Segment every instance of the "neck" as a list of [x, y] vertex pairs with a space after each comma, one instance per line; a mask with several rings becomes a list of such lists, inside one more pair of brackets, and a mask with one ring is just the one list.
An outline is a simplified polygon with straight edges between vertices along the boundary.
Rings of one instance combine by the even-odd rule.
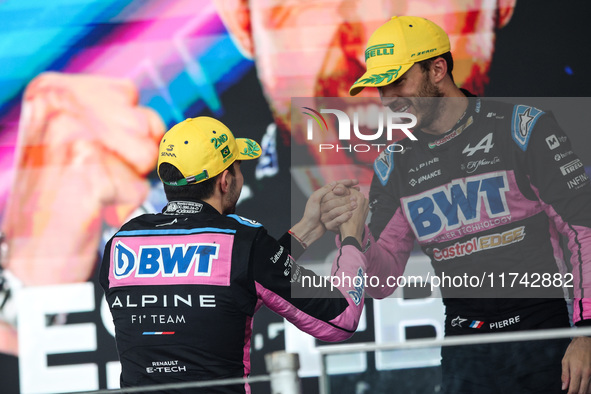
[[205, 199], [202, 200], [207, 203], [215, 209], [221, 214], [223, 214], [223, 208], [222, 199], [217, 195], [215, 193], [212, 197]]
[[439, 100], [439, 104], [437, 110], [438, 114], [431, 124], [423, 129], [423, 132], [434, 135], [439, 135], [444, 134], [454, 127], [463, 117], [467, 109], [469, 102], [468, 98], [464, 95], [460, 89], [453, 85], [453, 86], [443, 90], [444, 96]]

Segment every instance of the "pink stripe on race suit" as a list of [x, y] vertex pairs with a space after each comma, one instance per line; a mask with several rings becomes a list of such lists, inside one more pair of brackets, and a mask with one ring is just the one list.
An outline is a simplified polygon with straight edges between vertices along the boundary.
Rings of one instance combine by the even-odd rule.
[[[574, 298], [573, 323], [586, 319], [591, 319], [591, 228], [574, 225], [569, 225], [555, 210], [551, 205], [542, 203], [544, 210], [556, 227], [556, 229], [568, 239], [568, 248], [571, 253], [571, 257], [570, 261], [572, 266]], [[562, 273], [566, 268], [559, 263], [563, 262], [561, 249], [555, 249], [555, 255], [558, 255], [557, 263]], [[538, 189], [531, 187], [541, 201]], [[558, 242], [553, 242], [553, 246], [560, 247]]]
[[273, 311], [286, 319], [301, 330], [321, 340], [332, 342], [342, 341], [352, 336], [352, 332], [343, 331], [323, 321], [317, 319], [300, 310], [286, 300], [270, 290], [267, 289], [257, 282], [256, 287], [258, 295], [263, 299], [266, 306]]
[[112, 243], [109, 276], [109, 287], [145, 285], [204, 284], [208, 285], [229, 286], [230, 282], [232, 249], [234, 236], [227, 234], [211, 234], [207, 233], [186, 235], [182, 236], [120, 237], [114, 238]]
[[[347, 281], [342, 281], [341, 285], [337, 287], [347, 300], [348, 306], [340, 315], [328, 322], [320, 320], [297, 308], [291, 303], [267, 288], [256, 282], [257, 294], [267, 307], [285, 318], [301, 330], [323, 341], [332, 342], [342, 341], [352, 336], [358, 325], [364, 303], [363, 289], [352, 285], [348, 286]], [[340, 260], [336, 258], [331, 271], [333, 275], [350, 277], [352, 279], [361, 273], [362, 278], [365, 271], [365, 258], [354, 246], [346, 245], [339, 253], [347, 254], [347, 258]], [[332, 302], [329, 298], [325, 302]]]
[[[248, 377], [250, 373], [251, 369], [250, 356], [250, 347], [252, 335], [253, 318], [249, 316], [246, 320], [245, 329], [245, 338], [243, 350], [244, 377]], [[250, 394], [251, 392], [248, 382], [245, 382], [245, 390], [246, 394]]]

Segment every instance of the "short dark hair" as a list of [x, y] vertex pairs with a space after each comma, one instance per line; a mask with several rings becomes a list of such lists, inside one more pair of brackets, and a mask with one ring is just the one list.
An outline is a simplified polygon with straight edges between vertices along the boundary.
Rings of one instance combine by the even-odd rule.
[[453, 58], [451, 52], [447, 52], [442, 54], [416, 63], [419, 64], [423, 72], [429, 71], [432, 64], [434, 60], [438, 58], [442, 58], [446, 61], [447, 65], [447, 73], [450, 77], [453, 83], [454, 80], [452, 73], [454, 64]]
[[[202, 200], [213, 196], [216, 180], [221, 174], [217, 175], [198, 183], [194, 183], [182, 186], [172, 186], [163, 184], [165, 193], [168, 201], [195, 199]], [[162, 180], [166, 182], [174, 182], [179, 180], [185, 178], [179, 170], [172, 164], [164, 162], [159, 165], [158, 172]], [[232, 175], [235, 175], [235, 170], [233, 164], [226, 168]]]

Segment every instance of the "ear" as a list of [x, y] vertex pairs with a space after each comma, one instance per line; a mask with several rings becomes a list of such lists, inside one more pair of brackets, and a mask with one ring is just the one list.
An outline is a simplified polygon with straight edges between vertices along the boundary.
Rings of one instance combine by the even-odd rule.
[[252, 59], [254, 55], [254, 45], [251, 28], [251, 22], [250, 9], [248, 4], [248, 0], [214, 0], [219, 14], [236, 45], [245, 57]]
[[440, 82], [444, 79], [447, 74], [447, 62], [443, 58], [439, 57], [432, 62], [430, 71], [428, 72], [432, 82], [436, 84]]
[[513, 14], [516, 3], [516, 0], [498, 0], [497, 9], [497, 20], [496, 27], [501, 28], [505, 26], [510, 20]]
[[226, 169], [220, 175], [218, 179], [220, 189], [222, 193], [222, 194], [226, 194], [230, 189], [230, 185], [232, 184], [232, 181], [230, 172]]

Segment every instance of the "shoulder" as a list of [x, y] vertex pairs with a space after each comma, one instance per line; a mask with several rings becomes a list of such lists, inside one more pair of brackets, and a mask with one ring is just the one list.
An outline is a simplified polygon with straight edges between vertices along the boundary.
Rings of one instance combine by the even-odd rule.
[[146, 213], [132, 218], [122, 225], [117, 232], [118, 233], [125, 231], [140, 230], [149, 227], [153, 226], [153, 223], [156, 223], [161, 214]]
[[374, 161], [373, 168], [376, 177], [384, 187], [387, 184], [391, 174], [398, 165], [394, 163], [399, 163], [402, 157], [408, 154], [408, 152], [412, 150], [412, 142], [414, 142], [407, 138], [403, 140], [387, 146], [383, 149]]
[[545, 114], [545, 111], [529, 105], [523, 104], [515, 104], [511, 109], [511, 136], [513, 140], [522, 151], [526, 151], [535, 126], [540, 118]]
[[255, 220], [247, 218], [235, 214], [231, 214], [226, 216], [227, 217], [241, 225], [245, 226], [249, 228], [261, 228], [264, 226], [263, 225]]
[[553, 118], [551, 114], [547, 111], [526, 103], [511, 103], [494, 100], [488, 100], [484, 99], [481, 112], [480, 117], [484, 119], [490, 119], [496, 122], [500, 122], [500, 128], [509, 132], [505, 135], [523, 152], [527, 151], [530, 140], [535, 130], [539, 129], [540, 120]]

